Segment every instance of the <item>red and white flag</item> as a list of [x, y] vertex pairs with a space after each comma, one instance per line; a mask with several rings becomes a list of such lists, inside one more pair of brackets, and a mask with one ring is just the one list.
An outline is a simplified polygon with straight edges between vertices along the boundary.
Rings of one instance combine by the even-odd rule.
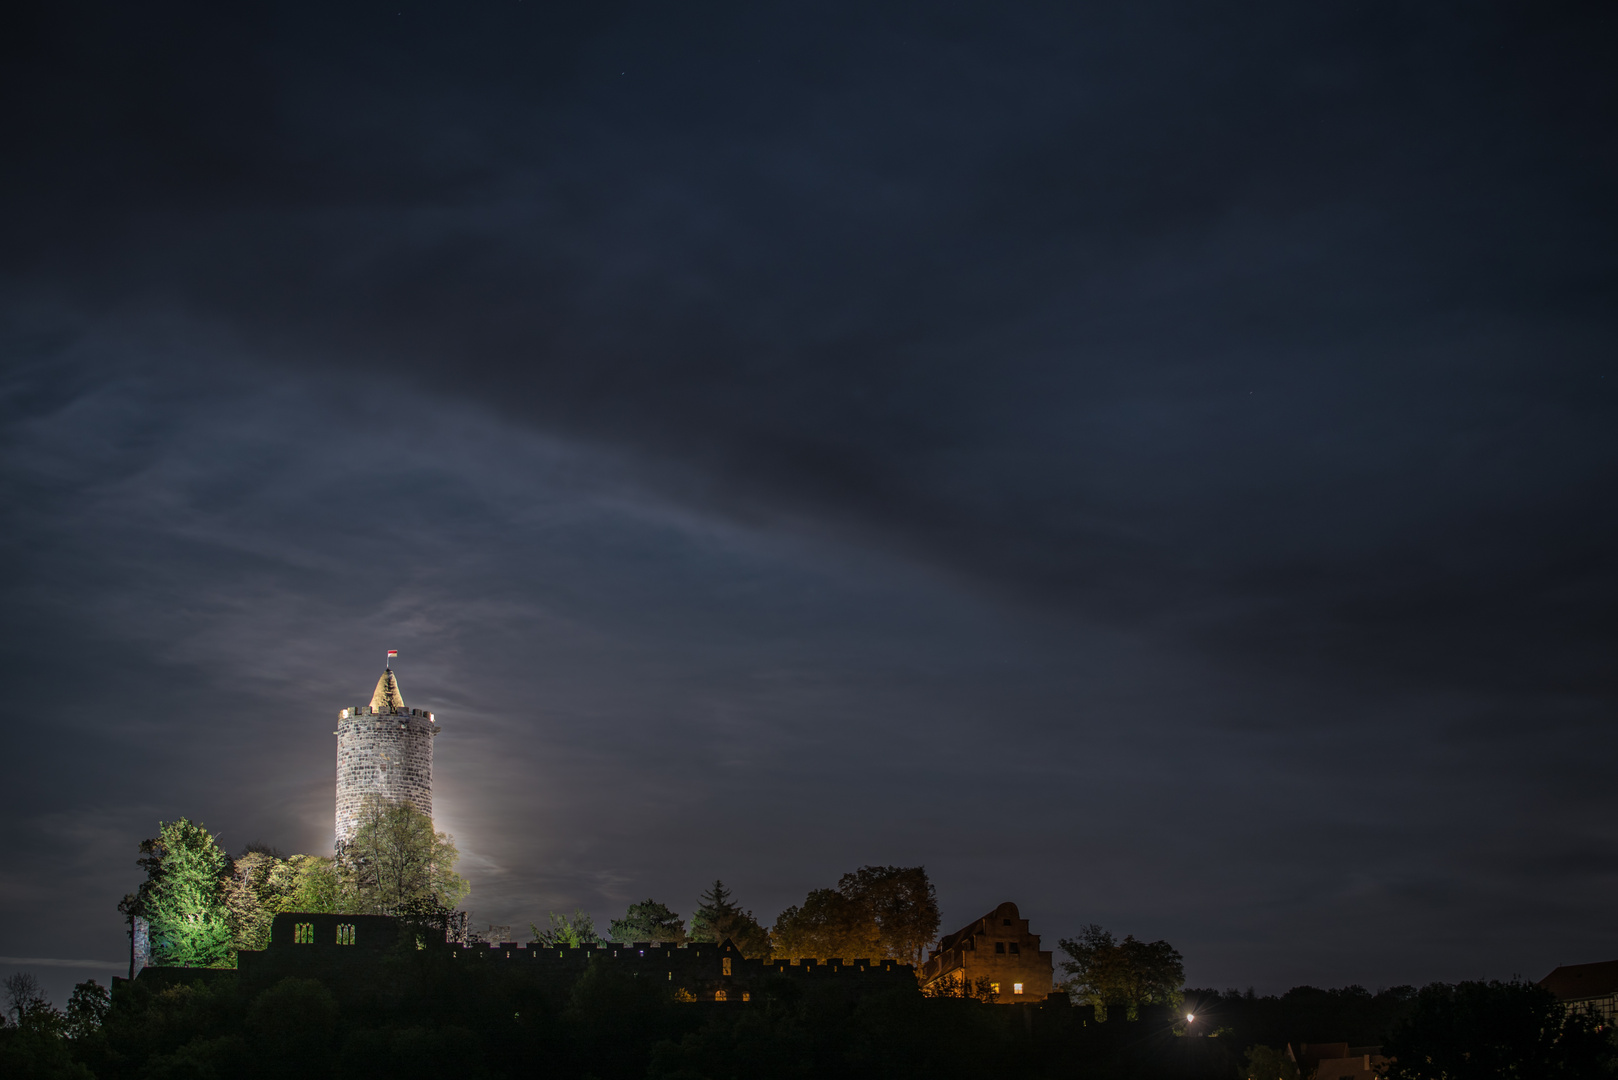
[[387, 655], [389, 658], [393, 658], [397, 656], [397, 650], [388, 650]]

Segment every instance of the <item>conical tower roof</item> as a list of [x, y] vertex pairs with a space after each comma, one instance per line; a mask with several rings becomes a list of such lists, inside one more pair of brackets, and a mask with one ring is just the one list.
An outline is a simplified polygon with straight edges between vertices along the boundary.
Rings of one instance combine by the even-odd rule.
[[404, 707], [402, 695], [395, 676], [391, 669], [387, 667], [378, 682], [371, 703], [372, 708], [381, 708], [385, 707], [400, 708]]

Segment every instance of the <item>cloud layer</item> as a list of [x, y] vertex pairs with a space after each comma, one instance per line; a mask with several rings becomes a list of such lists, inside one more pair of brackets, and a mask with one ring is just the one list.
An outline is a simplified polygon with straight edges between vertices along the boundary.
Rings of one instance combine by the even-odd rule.
[[520, 924], [555, 906], [614, 914], [649, 893], [685, 912], [715, 874], [765, 917], [862, 862], [926, 862], [955, 925], [1013, 898], [1050, 939], [1091, 921], [1176, 942], [1204, 984], [1386, 983], [1539, 970], [1608, 955], [1617, 851], [1607, 834], [1614, 728], [1615, 354], [1611, 16], [1577, 9], [1246, 6], [1241, 13], [1139, 3], [1006, 13], [967, 6], [606, 8], [573, 18], [531, 3], [486, 10], [33, 12], [10, 39], [2, 236], [4, 660], [16, 729], [4, 797], [17, 826], [0, 883], [0, 950], [28, 956], [67, 936], [122, 950], [111, 906], [132, 883], [134, 846], [160, 816], [200, 816], [227, 840], [317, 849], [330, 832], [331, 715], [367, 692], [383, 649], [399, 647], [406, 699], [441, 712], [439, 815], [461, 841], [479, 915]]

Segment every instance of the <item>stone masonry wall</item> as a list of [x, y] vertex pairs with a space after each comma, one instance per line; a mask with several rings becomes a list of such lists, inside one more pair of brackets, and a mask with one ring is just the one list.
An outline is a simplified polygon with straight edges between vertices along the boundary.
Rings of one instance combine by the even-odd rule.
[[433, 714], [417, 709], [362, 706], [341, 711], [337, 733], [336, 834], [339, 844], [351, 840], [356, 830], [359, 813], [367, 797], [374, 795], [395, 802], [406, 801], [430, 817], [432, 813], [432, 778], [433, 740], [440, 730], [433, 722]]

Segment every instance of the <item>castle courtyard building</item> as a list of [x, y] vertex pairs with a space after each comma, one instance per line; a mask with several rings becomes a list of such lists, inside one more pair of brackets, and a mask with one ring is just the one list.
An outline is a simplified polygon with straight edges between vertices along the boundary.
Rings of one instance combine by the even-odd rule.
[[1052, 952], [1040, 950], [1041, 937], [1032, 933], [1013, 902], [1004, 902], [988, 914], [943, 939], [917, 974], [924, 991], [972, 996], [982, 987], [998, 1003], [1042, 1002], [1054, 989]]

